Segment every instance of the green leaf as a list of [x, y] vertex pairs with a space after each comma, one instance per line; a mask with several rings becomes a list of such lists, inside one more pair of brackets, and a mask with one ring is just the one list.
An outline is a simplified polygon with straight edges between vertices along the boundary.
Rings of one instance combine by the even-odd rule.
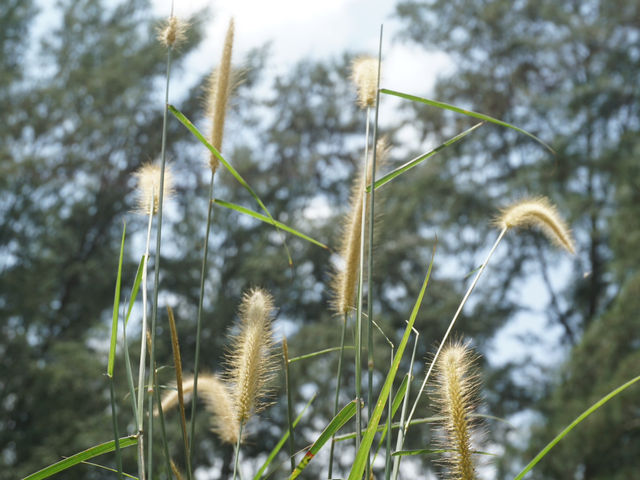
[[[403, 400], [407, 390], [408, 384], [409, 375], [407, 374], [404, 378], [393, 400], [392, 405], [392, 419], [395, 414], [400, 406]], [[376, 450], [376, 456], [388, 432], [388, 426], [386, 422], [382, 428], [382, 434], [379, 441], [378, 446]]]
[[125, 327], [127, 326], [130, 315], [138, 293], [139, 287], [140, 286], [143, 274], [145, 259], [145, 255], [143, 255], [140, 261], [132, 290], [128, 308], [125, 319]]
[[289, 478], [289, 480], [293, 480], [299, 476], [313, 458], [324, 445], [341, 427], [355, 415], [357, 407], [354, 399], [342, 409], [324, 430], [305, 455]]
[[[342, 347], [333, 347], [322, 350], [292, 358], [289, 359], [289, 363], [293, 363], [302, 360], [311, 358], [325, 354], [335, 351], [340, 351]], [[344, 349], [354, 349], [354, 346], [345, 346]]]
[[[401, 342], [398, 348], [392, 365], [388, 373], [372, 414], [366, 431], [363, 437], [348, 479], [351, 480], [361, 480], [363, 476], [364, 471], [372, 444], [392, 385], [398, 370], [400, 362], [407, 344], [428, 284], [433, 264], [433, 255], [418, 297], [415, 303]], [[435, 245], [433, 254], [435, 256]]]
[[[259, 480], [262, 476], [265, 471], [279, 452], [287, 440], [289, 436], [289, 431], [287, 430], [274, 448], [270, 453], [266, 461], [258, 471], [254, 477], [254, 480]], [[294, 429], [302, 418], [304, 414], [307, 409], [315, 399], [316, 396], [315, 393], [305, 406], [293, 423]]]
[[[436, 154], [445, 148], [455, 143], [484, 124], [484, 122], [481, 122], [468, 129], [443, 143], [432, 150], [409, 161], [375, 181], [375, 189], [377, 189], [400, 175], [416, 166], [425, 160]], [[367, 185], [367, 192], [370, 192], [371, 187]]]
[[523, 129], [493, 117], [480, 113], [463, 109], [459, 107], [445, 103], [395, 91], [387, 89], [381, 89], [380, 93], [394, 96], [440, 108], [452, 111], [471, 117], [512, 129], [530, 137], [545, 147], [553, 154], [556, 152], [548, 145], [539, 138]]
[[124, 223], [123, 228], [119, 260], [117, 277], [116, 281], [114, 299], [112, 320], [111, 339], [108, 361], [108, 369], [107, 373], [109, 377], [113, 377], [114, 364], [115, 358], [117, 338], [118, 314], [120, 299], [121, 280], [123, 259], [126, 228], [126, 223]]
[[[252, 196], [267, 215], [270, 220], [270, 223], [278, 230], [278, 226], [269, 211], [256, 193], [236, 170], [233, 166], [226, 161], [217, 149], [206, 140], [206, 139], [190, 120], [185, 117], [178, 109], [171, 105], [168, 105], [168, 110], [209, 150], [225, 167], [234, 177]], [[293, 264], [288, 248], [285, 241], [285, 249], [287, 253], [289, 265]]]
[[245, 214], [269, 224], [274, 224], [282, 230], [297, 236], [311, 243], [326, 249], [330, 248], [322, 243], [290, 227], [278, 221], [241, 206], [218, 199], [214, 199], [213, 202], [222, 206], [239, 212]]
[[598, 401], [592, 405], [580, 415], [563, 430], [550, 442], [542, 449], [534, 459], [530, 461], [528, 465], [513, 479], [516, 480], [521, 480], [546, 454], [570, 432], [575, 427], [590, 415], [610, 400], [635, 383], [640, 380], [640, 376], [637, 376], [612, 391], [603, 397]]
[[[94, 457], [114, 451], [115, 447], [115, 439], [107, 442], [100, 444], [62, 460], [24, 478], [23, 480], [39, 480], [44, 479]], [[123, 437], [119, 439], [120, 448], [125, 448], [137, 444], [137, 436], [133, 436]]]

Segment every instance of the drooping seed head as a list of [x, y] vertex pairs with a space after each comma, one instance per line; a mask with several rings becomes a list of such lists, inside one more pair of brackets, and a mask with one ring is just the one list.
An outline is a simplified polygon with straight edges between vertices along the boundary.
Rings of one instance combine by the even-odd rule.
[[546, 197], [537, 197], [539, 198], [527, 199], [518, 202], [502, 210], [495, 223], [499, 228], [506, 229], [510, 229], [516, 227], [525, 227], [534, 226], [540, 228], [549, 239], [553, 243], [565, 249], [573, 255], [575, 251], [574, 243], [569, 229], [566, 224], [559, 215], [556, 209], [549, 201]]
[[255, 288], [245, 294], [240, 307], [240, 331], [232, 340], [231, 350], [228, 355], [228, 368], [227, 377], [234, 386], [233, 392], [234, 406], [239, 421], [243, 424], [247, 422], [252, 414], [260, 410], [264, 407], [263, 399], [268, 392], [267, 387], [274, 374], [275, 368], [273, 348], [273, 339], [272, 322], [274, 305], [272, 297], [264, 290]]
[[370, 57], [362, 57], [354, 60], [352, 67], [352, 79], [357, 88], [358, 94], [358, 103], [361, 108], [371, 107], [375, 104], [377, 91], [378, 65], [378, 60]]
[[186, 32], [189, 26], [188, 22], [182, 20], [175, 16], [171, 16], [165, 23], [165, 24], [158, 29], [158, 40], [168, 48], [178, 48], [186, 39]]
[[472, 480], [476, 478], [475, 468], [472, 457], [472, 445], [473, 423], [471, 417], [478, 386], [478, 379], [472, 369], [473, 357], [468, 347], [460, 342], [456, 342], [445, 347], [442, 351], [436, 367], [436, 393], [434, 398], [437, 408], [443, 419], [443, 437], [441, 441], [443, 449], [450, 451], [444, 461], [450, 479], [461, 480]]
[[[145, 215], [151, 215], [157, 213], [159, 203], [161, 176], [161, 167], [151, 163], [146, 163], [139, 168], [134, 174], [138, 185], [138, 211]], [[165, 200], [170, 197], [173, 192], [173, 176], [168, 166], [165, 166], [163, 193], [163, 199]]]
[[[210, 414], [210, 429], [218, 435], [223, 442], [234, 444], [238, 441], [239, 426], [234, 407], [232, 392], [218, 376], [210, 374], [199, 374], [198, 379], [198, 395], [204, 402], [206, 411]], [[162, 396], [161, 405], [164, 413], [168, 412], [178, 404], [178, 390], [169, 390]], [[192, 375], [183, 379], [182, 387], [185, 403], [191, 396], [194, 389], [194, 379]], [[158, 415], [157, 408], [153, 414]]]
[[[224, 125], [228, 101], [233, 85], [231, 78], [231, 60], [233, 47], [234, 31], [234, 21], [232, 17], [229, 23], [223, 48], [220, 64], [217, 69], [213, 72], [209, 79], [206, 101], [208, 114], [212, 120], [211, 131], [209, 141], [219, 152], [222, 147], [222, 142], [224, 130]], [[219, 165], [219, 159], [211, 152], [209, 163], [211, 169], [214, 173]]]

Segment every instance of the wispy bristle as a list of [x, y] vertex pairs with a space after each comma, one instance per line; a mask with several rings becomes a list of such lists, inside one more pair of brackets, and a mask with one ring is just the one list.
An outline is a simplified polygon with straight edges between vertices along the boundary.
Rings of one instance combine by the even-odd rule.
[[548, 238], [555, 244], [565, 249], [571, 253], [575, 253], [574, 243], [569, 229], [557, 212], [556, 208], [544, 196], [539, 198], [527, 199], [520, 201], [501, 211], [501, 215], [497, 218], [496, 223], [500, 228], [509, 229], [516, 227], [520, 227], [535, 226], [541, 229]]
[[[210, 77], [207, 95], [207, 109], [212, 119], [212, 124], [209, 142], [219, 151], [221, 150], [224, 130], [224, 125], [228, 101], [232, 85], [231, 76], [231, 60], [233, 47], [234, 31], [234, 20], [231, 18], [226, 35], [221, 60], [219, 66]], [[210, 168], [214, 173], [219, 165], [219, 159], [211, 153], [210, 158]]]
[[266, 393], [266, 388], [273, 375], [275, 367], [273, 352], [273, 337], [271, 321], [274, 307], [272, 297], [264, 290], [256, 288], [245, 294], [240, 307], [240, 333], [233, 338], [232, 349], [228, 357], [229, 368], [227, 377], [234, 386], [234, 401], [237, 417], [242, 424], [246, 423], [252, 414], [264, 407], [262, 401]]
[[358, 90], [358, 105], [363, 108], [374, 106], [376, 100], [378, 71], [378, 60], [370, 57], [362, 57], [354, 60], [352, 67], [352, 78]]
[[[360, 254], [362, 210], [366, 186], [370, 183], [372, 163], [369, 160], [369, 171], [366, 179], [361, 172], [357, 175], [352, 188], [349, 210], [345, 218], [339, 252], [344, 262], [344, 267], [335, 274], [332, 283], [333, 296], [332, 307], [338, 314], [343, 315], [354, 308], [355, 302]], [[378, 140], [376, 165], [377, 169], [384, 164], [389, 152], [386, 138], [384, 137]]]
[[158, 29], [158, 40], [168, 48], [176, 48], [186, 40], [186, 32], [189, 26], [187, 22], [180, 19], [172, 15], [165, 23], [165, 24]]
[[444, 436], [442, 440], [443, 448], [450, 451], [445, 461], [450, 479], [461, 480], [472, 480], [476, 478], [475, 468], [472, 457], [472, 428], [471, 415], [473, 411], [474, 399], [477, 393], [478, 383], [477, 377], [472, 371], [473, 357], [468, 347], [458, 342], [449, 345], [443, 349], [436, 368], [436, 392], [435, 399], [436, 405], [443, 419]]
[[[236, 444], [239, 432], [239, 424], [235, 413], [232, 395], [228, 387], [217, 376], [209, 374], [200, 374], [198, 378], [198, 397], [203, 400], [206, 409], [211, 416], [210, 424], [211, 430], [218, 435], [224, 443]], [[161, 400], [162, 412], [168, 412], [178, 404], [178, 390], [172, 390], [165, 393]], [[185, 402], [191, 397], [194, 387], [194, 380], [192, 376], [184, 378], [182, 386]], [[157, 408], [153, 415], [158, 415]]]
[[[157, 213], [159, 204], [160, 184], [161, 176], [161, 167], [147, 162], [134, 173], [138, 184], [138, 211], [145, 215], [149, 215]], [[163, 194], [163, 199], [167, 200], [173, 192], [173, 176], [168, 166], [165, 167]]]

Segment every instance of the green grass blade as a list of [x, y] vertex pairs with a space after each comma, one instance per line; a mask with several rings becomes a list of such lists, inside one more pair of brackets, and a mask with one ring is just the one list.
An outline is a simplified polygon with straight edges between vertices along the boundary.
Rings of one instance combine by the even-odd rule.
[[[391, 419], [394, 416], [401, 404], [404, 398], [404, 396], [407, 390], [409, 374], [406, 374], [397, 392], [394, 397], [392, 404], [392, 412]], [[382, 434], [379, 441], [378, 446], [376, 449], [376, 456], [383, 443], [388, 431], [389, 426], [385, 422], [385, 425], [381, 427]]]
[[289, 478], [289, 480], [293, 480], [299, 476], [313, 458], [324, 445], [341, 427], [355, 415], [357, 408], [355, 399], [347, 404], [329, 424], [324, 430], [305, 455]]
[[[474, 131], [485, 123], [481, 121], [470, 128], [448, 140], [432, 150], [409, 161], [402, 165], [375, 181], [375, 189], [379, 188], [405, 172], [413, 168], [427, 159], [436, 154], [445, 148], [455, 143]], [[367, 191], [371, 192], [371, 187], [367, 186]]]
[[435, 254], [435, 245], [432, 258], [418, 297], [415, 303], [409, 320], [392, 365], [384, 383], [372, 414], [370, 418], [368, 427], [362, 439], [362, 442], [357, 452], [356, 457], [348, 478], [350, 480], [361, 480], [363, 475], [371, 447], [392, 385], [398, 370], [400, 362], [407, 344], [428, 284], [433, 264], [433, 257]]
[[143, 255], [140, 261], [132, 289], [131, 296], [129, 302], [128, 309], [125, 318], [125, 327], [127, 326], [130, 315], [138, 293], [142, 278], [143, 274], [143, 268], [145, 259], [145, 255]]
[[[341, 347], [333, 347], [314, 352], [296, 357], [290, 358], [289, 361], [290, 364], [298, 361], [307, 359], [326, 354], [332, 352], [341, 350]], [[354, 349], [354, 346], [344, 346], [344, 349]]]
[[512, 129], [533, 139], [548, 149], [551, 153], [555, 154], [555, 152], [552, 148], [539, 138], [523, 129], [516, 126], [490, 116], [480, 113], [463, 109], [459, 107], [445, 103], [391, 90], [387, 89], [380, 89], [381, 93], [398, 97], [432, 106], [439, 108], [448, 110], [495, 124]]
[[[216, 148], [210, 144], [202, 134], [189, 119], [188, 119], [177, 109], [173, 105], [168, 105], [168, 110], [215, 156], [235, 178], [252, 196], [267, 215], [270, 220], [270, 223], [277, 229], [279, 229], [273, 217], [267, 208], [257, 194], [244, 179], [235, 169], [232, 165], [227, 162]], [[293, 264], [286, 242], [284, 244], [290, 266]]]
[[592, 405], [580, 415], [563, 430], [536, 455], [536, 456], [513, 480], [521, 480], [546, 454], [570, 432], [575, 427], [590, 415], [610, 400], [635, 383], [640, 380], [640, 376], [638, 376], [618, 387], [603, 397], [598, 401]]
[[124, 223], [123, 227], [117, 277], [115, 288], [113, 310], [110, 348], [108, 360], [108, 366], [107, 373], [110, 378], [113, 377], [117, 338], [118, 316], [118, 312], [120, 300], [120, 293], [124, 248], [126, 228], [126, 223]]
[[[440, 416], [432, 416], [434, 417], [429, 417], [414, 419], [410, 422], [412, 426], [417, 425], [428, 423], [433, 423], [440, 422], [445, 418]], [[335, 437], [336, 442], [341, 441], [351, 440], [355, 438], [356, 434], [354, 431], [350, 433], [341, 435]], [[393, 430], [397, 429], [404, 426], [399, 422], [397, 422], [392, 425]], [[377, 432], [380, 433], [384, 431], [387, 425], [378, 425]]]
[[[86, 450], [64, 459], [24, 478], [23, 480], [39, 480], [47, 478], [53, 475], [85, 461], [103, 454], [114, 451], [116, 441], [112, 440], [107, 442], [97, 445]], [[125, 448], [137, 444], [137, 436], [133, 436], [123, 437], [119, 439], [120, 448]]]
[[[80, 463], [87, 465], [99, 468], [108, 471], [115, 473], [117, 473], [117, 470], [110, 467], [109, 467], [95, 463], [86, 461], [84, 461]], [[128, 474], [125, 472], [123, 472], [122, 475], [127, 478], [133, 479], [134, 480], [138, 480], [138, 477]]]
[[[259, 480], [282, 448], [289, 437], [289, 431], [287, 430], [281, 438], [274, 448], [270, 453], [265, 462], [253, 478], [253, 480]], [[315, 393], [294, 421], [292, 426], [295, 428], [304, 415], [306, 411], [311, 404], [315, 400], [316, 396]]]
[[313, 244], [329, 250], [329, 247], [322, 243], [290, 227], [278, 221], [241, 206], [218, 199], [214, 199], [213, 202], [224, 207], [234, 210], [241, 213], [245, 214], [269, 224], [275, 225], [282, 230], [304, 239]]

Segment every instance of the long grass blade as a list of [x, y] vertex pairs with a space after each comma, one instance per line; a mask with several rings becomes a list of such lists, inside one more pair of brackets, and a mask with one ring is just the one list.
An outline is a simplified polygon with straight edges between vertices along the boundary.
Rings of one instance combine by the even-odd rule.
[[[308, 359], [323, 355], [329, 353], [336, 351], [340, 351], [342, 347], [333, 347], [295, 357], [289, 358], [289, 363], [294, 363], [299, 361]], [[355, 348], [352, 346], [346, 346], [345, 344], [344, 349], [348, 349], [352, 350]]]
[[359, 449], [357, 451], [355, 460], [348, 478], [350, 480], [361, 480], [369, 455], [369, 451], [372, 445], [391, 387], [396, 375], [407, 344], [428, 284], [432, 269], [435, 252], [435, 245], [432, 258], [418, 297], [415, 303], [409, 320], [402, 339], [398, 347], [394, 361], [388, 373], [372, 414], [370, 417], [368, 426]]
[[293, 480], [298, 477], [317, 453], [336, 432], [348, 421], [354, 416], [358, 407], [355, 400], [345, 406], [323, 431], [297, 466], [289, 478], [289, 480]]
[[513, 480], [521, 480], [541, 459], [575, 427], [590, 415], [610, 400], [635, 383], [640, 380], [640, 376], [638, 376], [618, 387], [603, 397], [591, 406], [580, 415], [564, 429], [536, 455], [518, 475]]
[[[282, 448], [289, 437], [289, 431], [287, 430], [270, 453], [265, 462], [261, 467], [253, 478], [253, 480], [260, 480], [266, 470], [275, 458]], [[306, 411], [311, 404], [315, 400], [316, 396], [315, 393], [307, 403], [303, 409], [293, 422], [293, 427], [295, 428], [304, 415]]]
[[141, 258], [136, 275], [130, 298], [127, 312], [125, 318], [125, 329], [126, 327], [137, 296], [142, 279], [143, 275], [143, 271], [145, 264], [145, 254]]
[[126, 229], [126, 223], [124, 223], [123, 227], [117, 277], [115, 288], [113, 309], [110, 347], [108, 361], [107, 375], [111, 378], [113, 377], [117, 339], [118, 315], [120, 296], [123, 258]]
[[394, 96], [421, 103], [439, 108], [448, 110], [495, 124], [515, 130], [533, 139], [542, 145], [552, 153], [557, 153], [549, 145], [534, 135], [521, 128], [485, 114], [480, 113], [468, 110], [452, 105], [446, 103], [428, 99], [388, 89], [381, 89], [380, 93]]
[[283, 337], [282, 344], [285, 379], [285, 384], [287, 399], [287, 413], [289, 437], [289, 451], [291, 466], [291, 471], [293, 472], [295, 468], [295, 456], [294, 443], [295, 443], [293, 427], [293, 406], [292, 393], [290, 383], [290, 377], [288, 353], [288, 349], [286, 337]]
[[[24, 478], [23, 480], [41, 480], [72, 467], [80, 463], [103, 454], [114, 451], [115, 447], [115, 439], [95, 446], [48, 466]], [[137, 436], [133, 436], [123, 437], [119, 439], [120, 448], [126, 448], [137, 444]]]
[[[102, 469], [108, 471], [115, 473], [117, 473], [117, 470], [110, 467], [87, 461], [84, 461], [80, 463], [87, 465]], [[134, 480], [138, 480], [138, 477], [134, 476], [135, 475], [128, 474], [125, 472], [123, 472], [123, 476]]]
[[292, 234], [320, 247], [330, 250], [328, 246], [294, 229], [276, 220], [236, 204], [235, 204], [218, 199], [213, 199], [214, 203], [222, 206], [250, 216], [263, 222], [275, 225], [282, 230]]
[[[246, 189], [267, 215], [272, 225], [279, 230], [279, 228], [272, 215], [254, 190], [235, 169], [232, 165], [228, 163], [216, 148], [210, 144], [200, 131], [195, 126], [192, 122], [181, 113], [178, 109], [171, 105], [168, 105], [168, 109], [202, 144], [210, 150], [213, 154], [245, 189]], [[284, 245], [288, 259], [289, 265], [292, 266], [293, 262], [285, 241]]]
[[[432, 150], [421, 155], [407, 162], [374, 182], [375, 190], [384, 185], [400, 175], [413, 168], [429, 158], [433, 156], [447, 147], [455, 143], [474, 131], [484, 124], [484, 122], [480, 122], [468, 129], [455, 136], [436, 147]], [[371, 191], [371, 186], [367, 186], [367, 191]]]

